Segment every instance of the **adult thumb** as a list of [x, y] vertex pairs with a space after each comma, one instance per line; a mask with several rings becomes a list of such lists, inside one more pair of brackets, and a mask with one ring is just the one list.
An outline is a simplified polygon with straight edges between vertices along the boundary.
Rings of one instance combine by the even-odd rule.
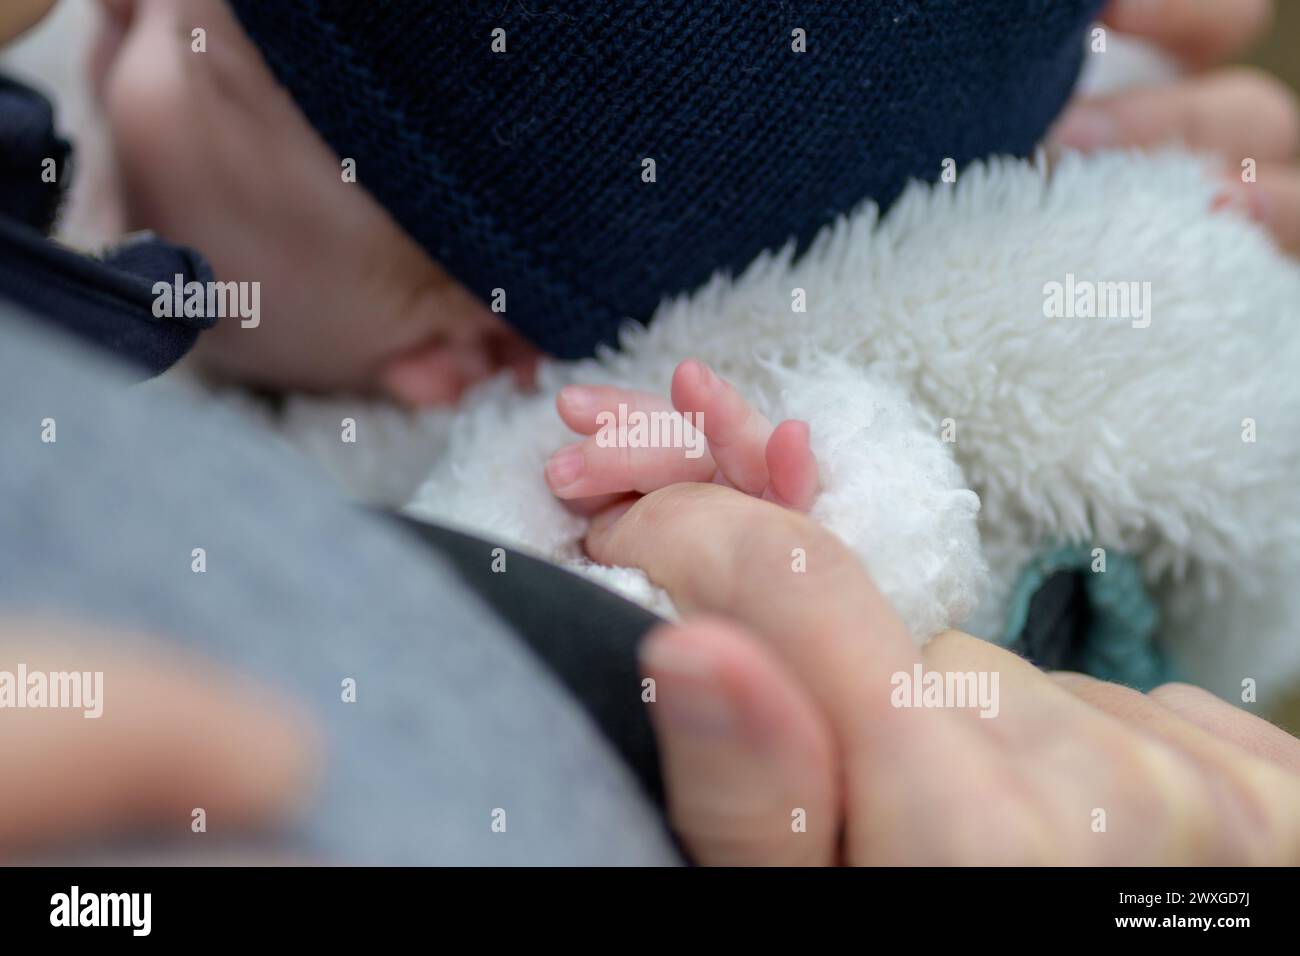
[[763, 643], [730, 623], [699, 619], [683, 625], [660, 627], [647, 638], [640, 651], [645, 675], [653, 681], [648, 706], [660, 746], [671, 822], [696, 862], [708, 865], [827, 865], [837, 860], [840, 826], [839, 784], [834, 770], [838, 765], [830, 729], [802, 686]]

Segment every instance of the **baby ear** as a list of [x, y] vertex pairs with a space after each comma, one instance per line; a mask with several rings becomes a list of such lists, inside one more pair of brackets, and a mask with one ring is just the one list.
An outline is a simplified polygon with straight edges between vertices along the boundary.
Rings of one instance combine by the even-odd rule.
[[402, 404], [418, 408], [454, 404], [468, 387], [490, 376], [494, 370], [489, 346], [483, 340], [474, 338], [455, 341], [439, 335], [415, 346], [384, 362], [379, 374], [380, 389], [388, 397]]
[[487, 329], [478, 334], [452, 338], [439, 334], [386, 361], [380, 369], [379, 380], [381, 392], [394, 401], [417, 408], [454, 404], [468, 388], [500, 371], [508, 370], [519, 388], [530, 389], [535, 386], [537, 366], [542, 353], [510, 330]]

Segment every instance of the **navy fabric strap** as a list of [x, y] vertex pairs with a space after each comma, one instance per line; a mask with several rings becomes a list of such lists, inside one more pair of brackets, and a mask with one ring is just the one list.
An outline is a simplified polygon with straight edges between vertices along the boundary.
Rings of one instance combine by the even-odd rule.
[[45, 234], [52, 229], [70, 174], [71, 145], [55, 132], [53, 113], [50, 103], [35, 91], [4, 76], [0, 76], [0, 213]]
[[150, 376], [163, 372], [190, 351], [201, 330], [215, 325], [215, 316], [157, 318], [153, 315], [155, 282], [164, 281], [172, 285], [179, 274], [183, 281], [211, 282], [211, 270], [197, 253], [150, 238], [137, 240], [98, 261], [49, 240], [27, 226], [0, 217], [0, 296], [24, 307], [47, 321], [107, 350]]
[[53, 108], [41, 94], [8, 78], [0, 77], [0, 297], [23, 307], [47, 321], [105, 349], [151, 376], [166, 370], [187, 353], [202, 330], [215, 324], [214, 316], [155, 318], [155, 282], [209, 282], [213, 278], [210, 268], [196, 252], [143, 236], [107, 253], [101, 260], [88, 257], [45, 238], [54, 224], [70, 176], [71, 146], [55, 132]]

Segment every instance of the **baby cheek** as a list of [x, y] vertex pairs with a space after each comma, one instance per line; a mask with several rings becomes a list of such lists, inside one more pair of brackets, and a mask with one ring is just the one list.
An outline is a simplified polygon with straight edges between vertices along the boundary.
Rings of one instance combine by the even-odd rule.
[[202, 124], [198, 123], [192, 106], [187, 105], [187, 84], [177, 48], [159, 22], [137, 19], [118, 40], [109, 35], [103, 42], [110, 47], [102, 52], [100, 92], [122, 188], [129, 228], [150, 228], [161, 233], [169, 232], [170, 222], [189, 189], [198, 187], [195, 158], [202, 156]]

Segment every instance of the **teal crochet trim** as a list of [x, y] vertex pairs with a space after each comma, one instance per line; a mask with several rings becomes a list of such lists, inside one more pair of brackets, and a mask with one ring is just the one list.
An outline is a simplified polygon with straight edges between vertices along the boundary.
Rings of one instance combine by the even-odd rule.
[[1159, 610], [1147, 591], [1137, 561], [1130, 555], [1106, 551], [1105, 571], [1093, 571], [1092, 548], [1081, 544], [1051, 546], [1027, 565], [1012, 590], [1006, 627], [998, 643], [1014, 650], [1025, 627], [1032, 597], [1052, 574], [1062, 571], [1081, 572], [1092, 616], [1080, 656], [1086, 672], [1096, 678], [1122, 683], [1144, 691], [1176, 678], [1174, 670], [1155, 642], [1159, 621]]

